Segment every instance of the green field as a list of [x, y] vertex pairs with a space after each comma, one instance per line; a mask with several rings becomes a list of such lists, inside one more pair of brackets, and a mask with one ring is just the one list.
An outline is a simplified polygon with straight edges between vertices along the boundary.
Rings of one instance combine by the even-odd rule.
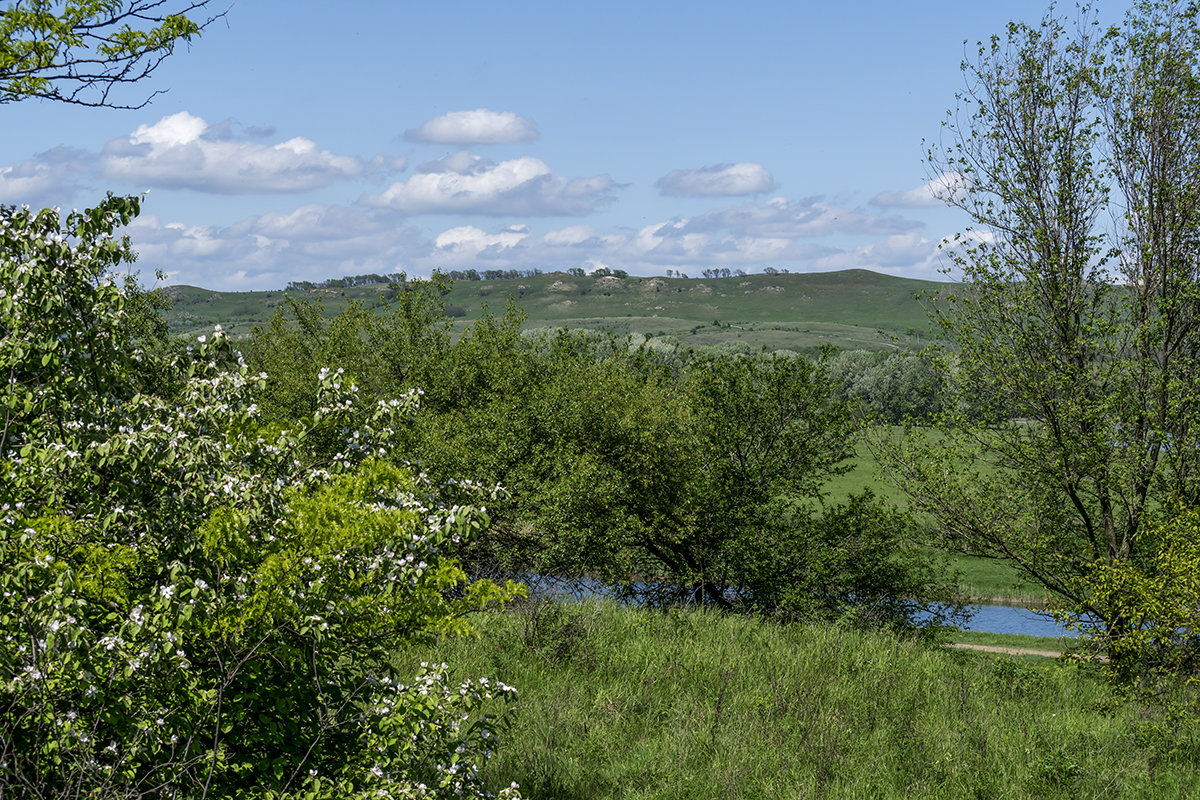
[[1192, 766], [1197, 743], [1193, 737], [1163, 731], [1143, 708], [1109, 705], [1110, 691], [1093, 669], [1059, 661], [951, 650], [838, 627], [791, 626], [696, 611], [657, 613], [591, 602], [570, 604], [527, 603], [505, 613], [479, 616], [480, 638], [447, 640], [401, 653], [405, 668], [424, 660], [447, 661], [459, 677], [488, 675], [518, 687], [520, 699], [513, 725], [505, 731], [488, 773], [497, 788], [517, 780], [527, 797], [572, 800], [611, 798], [947, 798], [1140, 798], [1197, 796], [1200, 780]]
[[[1031, 607], [1043, 606], [1046, 602], [1045, 591], [1038, 585], [1020, 577], [1016, 570], [1006, 563], [993, 559], [953, 553], [947, 555], [950, 568], [961, 573], [964, 586], [971, 598], [980, 602], [1020, 605]], [[824, 487], [827, 502], [841, 502], [851, 494], [868, 490], [902, 508], [908, 508], [908, 499], [877, 462], [865, 442], [857, 443], [852, 470], [829, 481]], [[925, 435], [935, 437], [939, 435], [936, 430], [928, 430]]]
[[[502, 313], [510, 298], [528, 315], [527, 329], [563, 327], [671, 338], [686, 347], [726, 345], [803, 351], [829, 345], [852, 349], [917, 348], [929, 337], [929, 321], [917, 295], [948, 286], [940, 283], [900, 278], [859, 270], [824, 273], [756, 275], [712, 279], [649, 277], [576, 277], [554, 273], [513, 280], [455, 282], [443, 300], [455, 316], [455, 328], [461, 330], [479, 317], [485, 305], [494, 313]], [[254, 325], [262, 325], [287, 298], [321, 301], [330, 315], [342, 311], [351, 300], [382, 309], [387, 286], [381, 284], [350, 288], [245, 292], [219, 292], [188, 286], [175, 286], [164, 289], [173, 304], [167, 316], [173, 332], [199, 336], [219, 324], [236, 336], [247, 335]]]

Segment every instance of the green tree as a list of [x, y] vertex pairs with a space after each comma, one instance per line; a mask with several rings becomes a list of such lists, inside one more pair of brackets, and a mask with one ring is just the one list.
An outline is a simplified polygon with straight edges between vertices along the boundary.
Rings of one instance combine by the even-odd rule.
[[145, 106], [153, 95], [133, 105], [121, 105], [112, 92], [147, 78], [180, 42], [188, 43], [217, 17], [196, 18], [208, 6], [209, 0], [179, 2], [176, 9], [163, 0], [20, 0], [0, 10], [0, 104], [33, 97], [89, 106], [136, 108]]
[[1096, 615], [1113, 641], [1129, 632], [1131, 620], [1093, 602], [1082, 582], [1098, 563], [1136, 563], [1138, 538], [1150, 512], [1172, 497], [1194, 502], [1200, 441], [1196, 425], [1200, 337], [1200, 74], [1196, 48], [1200, 38], [1194, 6], [1170, 2], [1138, 2], [1122, 27], [1103, 31], [1085, 8], [1073, 22], [1049, 14], [1038, 26], [1011, 23], [1006, 34], [981, 45], [977, 60], [963, 65], [968, 86], [945, 125], [945, 144], [930, 149], [930, 164], [942, 178], [943, 199], [967, 212], [976, 225], [953, 244], [949, 254], [964, 283], [935, 309], [935, 318], [956, 348], [945, 360], [960, 391], [986, 398], [1007, 416], [998, 425], [952, 417], [944, 440], [915, 433], [902, 442], [880, 441], [882, 455], [917, 508], [931, 515], [951, 546], [1009, 561], [1076, 613]]
[[[396, 645], [422, 636], [466, 630], [463, 615], [515, 597], [521, 587], [469, 580], [452, 556], [486, 524], [485, 491], [472, 485], [439, 486], [385, 460], [418, 393], [366, 404], [342, 369], [314, 371], [310, 413], [282, 424], [263, 424], [257, 401], [267, 375], [253, 374], [219, 327], [182, 353], [170, 352], [155, 296], [111, 275], [135, 256], [119, 229], [138, 214], [139, 200], [112, 196], [83, 212], [0, 208], [0, 620], [0, 797], [90, 797], [455, 798], [485, 796], [480, 770], [494, 747], [513, 688], [483, 679], [451, 685], [445, 665], [422, 665], [420, 671], [392, 663]], [[188, 41], [205, 25], [186, 18], [206, 3], [191, 3], [168, 15], [165, 2], [33, 2], [0, 9], [0, 103], [37, 96], [87, 105], [114, 105], [109, 92], [147, 76], [180, 40]]]
[[289, 421], [310, 413], [316, 402], [312, 378], [324, 365], [336, 364], [354, 379], [360, 391], [375, 399], [390, 397], [413, 388], [426, 388], [436, 376], [451, 343], [450, 326], [442, 298], [447, 285], [437, 276], [428, 281], [402, 279], [392, 285], [385, 313], [375, 313], [356, 301], [331, 320], [320, 303], [287, 298], [265, 327], [254, 329], [247, 347], [247, 358], [273, 377], [264, 399], [264, 412], [270, 420]]
[[[701, 358], [686, 365], [641, 343], [563, 332], [547, 337], [522, 334], [523, 315], [512, 305], [500, 317], [486, 313], [454, 342], [449, 342], [440, 293], [430, 287], [416, 309], [379, 315], [352, 309], [327, 322], [316, 307], [297, 307], [255, 334], [254, 367], [293, 376], [269, 391], [264, 407], [284, 410], [280, 420], [310, 414], [313, 398], [302, 380], [326, 354], [337, 353], [369, 402], [382, 387], [422, 386], [422, 404], [398, 451], [437, 478], [464, 478], [507, 487], [508, 495], [489, 503], [492, 524], [467, 555], [474, 574], [533, 572], [561, 579], [598, 578], [631, 597], [654, 603], [688, 601], [797, 618], [854, 616], [867, 624], [910, 625], [930, 598], [952, 599], [947, 586], [907, 547], [908, 523], [871, 498], [857, 498], [845, 507], [825, 509], [821, 501], [823, 482], [845, 470], [857, 426], [846, 403], [835, 400], [825, 361], [762, 355]], [[380, 354], [376, 341], [396, 342], [397, 365]], [[426, 354], [415, 374], [403, 352]]]

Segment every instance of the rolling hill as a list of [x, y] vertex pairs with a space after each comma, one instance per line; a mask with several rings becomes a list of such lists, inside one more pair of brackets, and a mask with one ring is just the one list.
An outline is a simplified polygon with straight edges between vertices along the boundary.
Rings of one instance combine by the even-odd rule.
[[[526, 329], [565, 327], [669, 338], [691, 347], [714, 346], [807, 350], [829, 344], [849, 349], [916, 348], [929, 336], [929, 322], [920, 299], [950, 284], [893, 277], [860, 269], [825, 273], [754, 275], [724, 278], [626, 277], [577, 277], [557, 272], [516, 279], [455, 282], [444, 300], [460, 331], [480, 316], [485, 306], [495, 313], [502, 313], [510, 297], [528, 316]], [[285, 291], [219, 292], [188, 286], [174, 286], [164, 289], [173, 304], [167, 318], [173, 332], [189, 335], [203, 334], [219, 323], [234, 336], [244, 336], [286, 304], [286, 298], [318, 300], [332, 316], [354, 301], [382, 310], [386, 283], [355, 287], [298, 289]]]

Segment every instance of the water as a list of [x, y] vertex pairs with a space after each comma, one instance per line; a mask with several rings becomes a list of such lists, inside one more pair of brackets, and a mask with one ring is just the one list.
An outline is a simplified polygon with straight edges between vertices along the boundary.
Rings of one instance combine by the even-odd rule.
[[[1019, 634], [1042, 637], [1079, 637], [1078, 632], [1065, 630], [1048, 614], [1016, 606], [994, 605], [975, 605], [975, 613], [966, 626], [967, 630], [1001, 634]], [[557, 582], [538, 575], [527, 574], [519, 577], [529, 585], [533, 595], [568, 597], [574, 599], [611, 596], [611, 589], [601, 582], [591, 579], [577, 579], [569, 581]]]
[[1063, 629], [1050, 615], [1021, 607], [993, 605], [981, 605], [965, 628], [969, 630], [1001, 634], [1019, 634], [1043, 637], [1078, 637], [1078, 632]]

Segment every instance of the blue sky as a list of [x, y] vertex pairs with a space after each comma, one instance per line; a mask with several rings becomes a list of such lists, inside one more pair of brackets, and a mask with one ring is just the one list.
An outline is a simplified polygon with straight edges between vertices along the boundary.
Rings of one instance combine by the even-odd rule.
[[643, 275], [718, 267], [819, 271], [855, 267], [914, 277], [939, 278], [938, 242], [967, 225], [961, 215], [936, 203], [928, 191], [921, 139], [934, 139], [963, 82], [958, 66], [977, 40], [1002, 32], [1010, 18], [1036, 22], [1046, 7], [1034, 2], [781, 2], [425, 3], [239, 0], [200, 40], [174, 54], [130, 102], [153, 90], [168, 90], [137, 111], [99, 110], [28, 101], [3, 107], [5, 136], [0, 137], [0, 202], [84, 207], [107, 191], [147, 194], [141, 218], [130, 228], [144, 279], [163, 269], [168, 280], [222, 290], [281, 288], [286, 282], [369, 272], [426, 275], [434, 268], [612, 267]]

